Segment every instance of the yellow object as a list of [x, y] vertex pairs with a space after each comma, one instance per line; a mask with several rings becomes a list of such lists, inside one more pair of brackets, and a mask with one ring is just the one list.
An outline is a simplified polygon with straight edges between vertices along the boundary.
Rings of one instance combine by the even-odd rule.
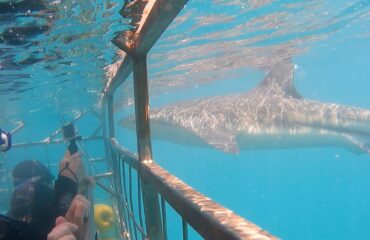
[[95, 204], [94, 209], [94, 221], [97, 229], [100, 231], [104, 232], [110, 230], [113, 225], [114, 221], [114, 213], [112, 207], [109, 206], [104, 204]]

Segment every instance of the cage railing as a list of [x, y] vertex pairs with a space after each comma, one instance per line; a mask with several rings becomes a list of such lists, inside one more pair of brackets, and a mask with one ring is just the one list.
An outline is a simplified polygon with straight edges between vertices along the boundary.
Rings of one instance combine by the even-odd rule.
[[[182, 220], [182, 233], [183, 239], [188, 239], [188, 225], [191, 225], [195, 231], [205, 239], [256, 239], [267, 240], [278, 239], [266, 231], [257, 226], [218, 204], [209, 198], [196, 191], [182, 181], [165, 170], [153, 161], [146, 161], [140, 162], [136, 155], [122, 147], [115, 139], [111, 139], [110, 144], [112, 153], [120, 163], [121, 169], [118, 171], [121, 176], [122, 185], [124, 189], [120, 191], [122, 204], [126, 207], [124, 217], [129, 228], [131, 239], [148, 239], [143, 222], [144, 217], [141, 211], [134, 213], [133, 209], [132, 190], [133, 186], [132, 171], [140, 171], [140, 175], [136, 179], [139, 210], [142, 210], [141, 185], [141, 181], [145, 181], [154, 187], [160, 195], [161, 217], [161, 224], [163, 235], [161, 239], [167, 239], [168, 231], [167, 227], [166, 202], [178, 213]], [[140, 233], [141, 237], [137, 237]]]

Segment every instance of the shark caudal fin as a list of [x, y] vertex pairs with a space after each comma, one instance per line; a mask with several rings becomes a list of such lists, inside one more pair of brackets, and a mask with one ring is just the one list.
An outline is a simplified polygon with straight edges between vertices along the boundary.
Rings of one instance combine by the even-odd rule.
[[297, 91], [294, 85], [294, 70], [295, 70], [293, 62], [287, 60], [287, 61], [280, 62], [275, 65], [271, 68], [266, 76], [258, 87], [258, 90], [264, 92], [269, 95], [280, 95], [288, 97], [297, 98], [301, 99], [302, 97]]

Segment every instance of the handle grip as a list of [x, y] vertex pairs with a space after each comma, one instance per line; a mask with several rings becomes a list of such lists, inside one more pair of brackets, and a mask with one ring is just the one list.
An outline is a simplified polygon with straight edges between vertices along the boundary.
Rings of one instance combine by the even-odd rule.
[[70, 143], [68, 147], [68, 151], [70, 152], [70, 155], [72, 155], [78, 151], [78, 147], [76, 143], [75, 139], [71, 140], [70, 139]]

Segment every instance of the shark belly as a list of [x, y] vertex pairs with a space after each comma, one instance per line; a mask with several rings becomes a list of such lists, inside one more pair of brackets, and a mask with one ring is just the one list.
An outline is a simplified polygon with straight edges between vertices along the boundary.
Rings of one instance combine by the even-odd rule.
[[211, 147], [206, 142], [195, 133], [177, 125], [162, 121], [151, 121], [150, 126], [151, 124], [151, 133], [154, 140], [165, 141], [181, 145], [196, 147], [207, 148]]
[[357, 153], [357, 148], [354, 148], [350, 142], [344, 135], [329, 131], [323, 130], [307, 129], [303, 131], [286, 132], [270, 133], [241, 133], [236, 136], [236, 140], [240, 150], [256, 150], [277, 149], [300, 148], [307, 148], [330, 147], [343, 147], [348, 149]]

